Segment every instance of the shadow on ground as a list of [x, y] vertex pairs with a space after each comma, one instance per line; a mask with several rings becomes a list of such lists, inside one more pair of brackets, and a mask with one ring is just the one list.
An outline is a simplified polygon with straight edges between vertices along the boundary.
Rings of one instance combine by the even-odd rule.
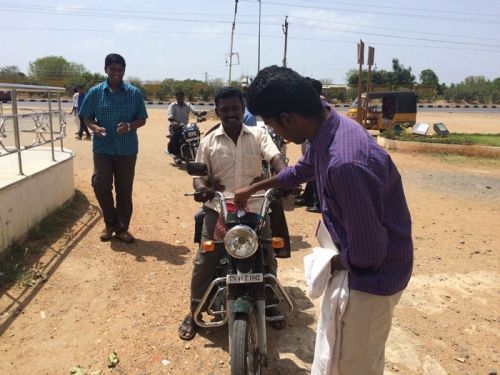
[[33, 299], [43, 287], [45, 281], [49, 280], [61, 264], [77, 245], [97, 223], [100, 219], [100, 212], [98, 208], [90, 203], [86, 196], [80, 191], [76, 190], [74, 197], [61, 208], [49, 215], [28, 232], [27, 240], [14, 246], [7, 252], [3, 262], [8, 262], [10, 257], [14, 257], [13, 251], [24, 251], [23, 255], [20, 259], [22, 270], [18, 273], [16, 281], [11, 281], [0, 286], [0, 297], [8, 301], [0, 312], [0, 316], [9, 315], [0, 326], [0, 336], [11, 325], [16, 318]]
[[[294, 309], [291, 313], [287, 315], [287, 326], [282, 330], [275, 330], [267, 323], [267, 335], [268, 367], [264, 372], [269, 375], [274, 374], [308, 374], [313, 359], [315, 336], [314, 326], [315, 320], [313, 305], [302, 289], [295, 287], [284, 287], [294, 303]], [[209, 341], [203, 346], [206, 348], [220, 348], [229, 354], [228, 341], [228, 329], [226, 324], [225, 326], [208, 329], [199, 329], [197, 334]]]
[[297, 236], [290, 236], [291, 250], [292, 252], [307, 249], [311, 249], [312, 245], [308, 242], [304, 240], [304, 237], [300, 235], [295, 235]]
[[133, 244], [126, 244], [116, 239], [112, 239], [111, 245], [111, 249], [115, 251], [128, 253], [135, 256], [138, 262], [145, 262], [147, 257], [154, 257], [159, 261], [164, 261], [174, 265], [184, 265], [189, 258], [189, 254], [191, 251], [187, 246], [177, 246], [158, 241], [148, 241], [137, 239]]

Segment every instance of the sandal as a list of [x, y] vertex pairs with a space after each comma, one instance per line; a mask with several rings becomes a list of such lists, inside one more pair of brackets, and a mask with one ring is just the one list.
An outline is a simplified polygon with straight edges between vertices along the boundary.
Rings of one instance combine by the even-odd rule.
[[[286, 326], [286, 321], [284, 318], [281, 320], [269, 321], [270, 326], [275, 329], [277, 330], [281, 330], [285, 328]], [[282, 314], [280, 311], [273, 307], [273, 308], [266, 309], [266, 316], [271, 317], [277, 316], [281, 316]]]
[[197, 327], [192, 316], [190, 315], [186, 315], [186, 316], [181, 324], [178, 329], [179, 338], [186, 341], [191, 340], [193, 339], [196, 334], [197, 330]]
[[127, 231], [121, 231], [123, 232], [116, 233], [115, 238], [125, 243], [129, 243], [128, 244], [135, 242], [135, 238]]

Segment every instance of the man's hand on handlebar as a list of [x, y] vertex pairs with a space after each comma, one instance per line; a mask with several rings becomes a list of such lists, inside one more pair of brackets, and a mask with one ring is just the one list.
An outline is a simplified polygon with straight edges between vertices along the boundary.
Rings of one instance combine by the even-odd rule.
[[195, 201], [202, 203], [204, 203], [214, 197], [214, 190], [207, 187], [200, 187], [198, 188], [197, 188], [195, 193], [194, 196]]

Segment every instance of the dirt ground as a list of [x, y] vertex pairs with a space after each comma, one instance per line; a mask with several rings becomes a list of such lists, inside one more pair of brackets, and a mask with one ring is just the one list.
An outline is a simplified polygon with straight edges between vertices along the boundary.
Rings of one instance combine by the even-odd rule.
[[[183, 169], [176, 168], [163, 152], [166, 145], [166, 109], [152, 109], [146, 127], [140, 129], [140, 152], [137, 164], [134, 191], [134, 212], [130, 230], [137, 238], [136, 244], [128, 245], [117, 242], [101, 243], [98, 238], [103, 225], [90, 183], [92, 168], [91, 141], [73, 139], [73, 124], [69, 124], [66, 146], [75, 152], [75, 184], [78, 194], [74, 219], [56, 240], [44, 243], [44, 251], [33, 259], [35, 266], [43, 271], [48, 280], [33, 287], [16, 286], [0, 292], [0, 374], [66, 374], [78, 364], [90, 374], [229, 374], [227, 332], [225, 328], [202, 330], [191, 343], [177, 338], [177, 327], [188, 309], [190, 277], [195, 250], [193, 242], [193, 214], [199, 205], [183, 193], [192, 190], [191, 179]], [[487, 374], [494, 369], [500, 370], [499, 284], [500, 161], [399, 153], [391, 153], [402, 175], [413, 221], [413, 235], [415, 246], [415, 265], [412, 279], [395, 313], [395, 317], [386, 352], [386, 374], [442, 375], [447, 374]], [[303, 271], [303, 258], [316, 244], [314, 229], [321, 216], [293, 206], [293, 197], [286, 204], [288, 222], [292, 239], [293, 257], [279, 260], [279, 277], [294, 301], [295, 309], [288, 318], [288, 327], [282, 331], [269, 330], [268, 344], [270, 362], [265, 374], [308, 374], [312, 360], [319, 301], [307, 297]], [[452, 114], [443, 112], [424, 114], [420, 121], [445, 122], [451, 131], [500, 133], [500, 114]], [[120, 361], [114, 369], [107, 368], [107, 355], [115, 350]], [[292, 163], [299, 158], [300, 146], [290, 145], [289, 154]], [[202, 130], [208, 129], [214, 122], [202, 124]]]

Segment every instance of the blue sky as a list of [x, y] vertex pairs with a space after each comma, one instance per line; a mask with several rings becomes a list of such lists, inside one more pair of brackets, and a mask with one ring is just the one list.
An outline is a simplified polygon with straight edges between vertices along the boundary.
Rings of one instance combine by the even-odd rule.
[[[289, 29], [287, 65], [304, 75], [341, 84], [345, 82], [347, 71], [356, 68], [356, 43], [361, 39], [368, 45], [375, 47], [375, 68], [390, 70], [392, 58], [397, 58], [406, 67], [411, 67], [418, 80], [420, 71], [431, 68], [443, 83], [457, 83], [472, 75], [481, 75], [489, 79], [500, 77], [500, 0], [461, 0], [379, 1], [357, 0], [353, 2], [318, 0], [261, 0], [260, 67], [282, 63], [284, 47], [283, 22], [288, 15]], [[95, 1], [0, 0], [0, 27], [2, 35], [0, 66], [15, 65], [25, 72], [30, 61], [49, 55], [62, 56], [70, 61], [81, 63], [91, 72], [102, 72], [105, 54], [112, 52], [121, 53], [127, 61], [127, 75], [145, 80], [178, 79], [190, 78], [202, 80], [228, 77], [227, 55], [230, 49], [230, 40], [235, 4], [234, 0], [119, 0]], [[258, 38], [259, 2], [255, 0], [239, 0], [233, 50], [239, 54], [239, 64], [232, 67], [233, 80], [243, 75], [256, 75], [258, 61]]]

